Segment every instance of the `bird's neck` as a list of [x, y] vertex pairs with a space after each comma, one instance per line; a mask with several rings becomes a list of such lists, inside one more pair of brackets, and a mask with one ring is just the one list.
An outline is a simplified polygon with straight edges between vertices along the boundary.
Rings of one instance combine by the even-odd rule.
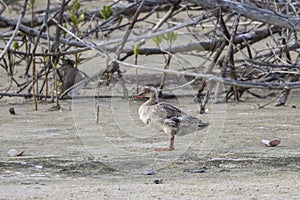
[[148, 98], [147, 102], [144, 103], [148, 105], [153, 105], [158, 103], [158, 96], [156, 94], [152, 94], [154, 95], [151, 95], [149, 99]]

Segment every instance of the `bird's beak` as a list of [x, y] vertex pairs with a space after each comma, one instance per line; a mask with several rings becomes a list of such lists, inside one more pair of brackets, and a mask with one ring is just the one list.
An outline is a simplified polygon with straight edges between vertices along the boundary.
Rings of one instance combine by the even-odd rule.
[[144, 92], [141, 93], [132, 95], [131, 98], [134, 99], [140, 99], [144, 97], [145, 97], [146, 93]]

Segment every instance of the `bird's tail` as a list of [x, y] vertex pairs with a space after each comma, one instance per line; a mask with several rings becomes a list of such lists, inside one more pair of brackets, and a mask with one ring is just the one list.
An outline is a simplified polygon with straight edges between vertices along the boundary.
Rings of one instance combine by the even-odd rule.
[[201, 120], [199, 120], [198, 127], [200, 128], [204, 128], [208, 126], [209, 124], [209, 122], [205, 122]]

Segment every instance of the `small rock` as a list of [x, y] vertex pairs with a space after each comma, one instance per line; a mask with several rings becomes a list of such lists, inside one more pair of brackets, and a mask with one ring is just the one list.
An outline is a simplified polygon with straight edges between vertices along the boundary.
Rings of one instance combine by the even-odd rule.
[[20, 184], [29, 185], [34, 183], [31, 181], [25, 181]]
[[153, 175], [157, 173], [153, 170], [147, 170], [142, 173], [145, 175]]
[[199, 169], [190, 169], [192, 168], [188, 169], [185, 169], [184, 172], [197, 173], [203, 173], [209, 168], [205, 167], [203, 167]]
[[161, 179], [154, 180], [154, 183], [157, 184], [162, 184], [163, 182], [163, 180], [162, 179]]
[[17, 115], [16, 114], [14, 107], [10, 107], [9, 109], [9, 113], [13, 115]]
[[41, 165], [36, 165], [32, 167], [36, 170], [40, 170], [44, 167]]

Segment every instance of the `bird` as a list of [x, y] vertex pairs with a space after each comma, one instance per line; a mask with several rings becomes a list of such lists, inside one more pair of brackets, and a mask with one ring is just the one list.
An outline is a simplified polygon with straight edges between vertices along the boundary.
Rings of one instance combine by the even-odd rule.
[[134, 98], [149, 97], [147, 101], [140, 106], [138, 111], [140, 120], [144, 123], [155, 127], [158, 129], [163, 131], [169, 135], [170, 141], [169, 147], [163, 148], [156, 148], [155, 151], [170, 151], [175, 150], [174, 143], [175, 135], [183, 135], [194, 132], [194, 131], [203, 129], [210, 124], [187, 114], [183, 111], [172, 105], [167, 103], [158, 101], [158, 91], [155, 87], [151, 86], [144, 86], [143, 91], [139, 94], [134, 96]]
[[64, 59], [62, 62], [62, 66], [58, 68], [57, 72], [61, 83], [59, 90], [60, 90], [60, 94], [61, 98], [65, 96], [65, 95], [70, 96], [71, 96], [79, 91], [83, 85], [83, 81], [85, 77], [85, 74], [74, 67], [75, 62], [72, 60], [68, 59]]

